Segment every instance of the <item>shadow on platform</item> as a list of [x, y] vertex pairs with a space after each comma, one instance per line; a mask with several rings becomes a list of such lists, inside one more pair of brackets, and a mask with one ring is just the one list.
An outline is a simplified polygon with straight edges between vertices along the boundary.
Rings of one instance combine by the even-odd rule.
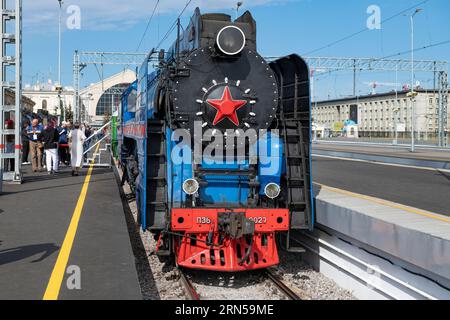
[[38, 254], [42, 254], [39, 258], [30, 262], [34, 263], [42, 261], [53, 254], [54, 252], [58, 251], [60, 247], [52, 243], [43, 243], [45, 244], [30, 245], [22, 246], [8, 249], [0, 250], [0, 266], [29, 258]]
[[[13, 185], [5, 191], [2, 192], [2, 195], [7, 195], [27, 193], [38, 191], [49, 190], [60, 188], [75, 186], [83, 186], [87, 174], [87, 170], [80, 172], [80, 175], [76, 177], [71, 176], [71, 170], [67, 171], [62, 171], [58, 174], [50, 175], [43, 173], [25, 174], [22, 185]], [[97, 169], [92, 171], [91, 176], [100, 175], [111, 172], [111, 169]], [[105, 181], [114, 181], [114, 178], [100, 178], [90, 182], [91, 186]]]

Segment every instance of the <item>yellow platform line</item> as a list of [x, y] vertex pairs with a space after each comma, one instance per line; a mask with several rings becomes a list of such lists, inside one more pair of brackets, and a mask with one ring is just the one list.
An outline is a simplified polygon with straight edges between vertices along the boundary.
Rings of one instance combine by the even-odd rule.
[[[94, 161], [90, 165], [85, 179], [74, 211], [72, 217], [56, 262], [55, 264], [42, 300], [57, 300], [59, 295], [60, 290], [71, 251], [75, 237], [87, 194], [92, 172], [93, 171]], [[98, 144], [95, 153], [97, 153], [100, 144]]]
[[313, 183], [326, 190], [345, 195], [357, 198], [366, 200], [382, 205], [405, 211], [409, 213], [415, 214], [427, 217], [432, 219], [439, 220], [445, 222], [450, 223], [450, 218], [445, 217], [445, 215], [438, 213], [431, 213], [418, 209], [382, 199], [369, 196], [356, 193], [328, 186], [318, 183]]

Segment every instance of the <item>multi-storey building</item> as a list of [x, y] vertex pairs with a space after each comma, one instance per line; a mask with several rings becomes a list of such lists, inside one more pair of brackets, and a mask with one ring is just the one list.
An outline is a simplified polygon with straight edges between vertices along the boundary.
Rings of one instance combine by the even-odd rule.
[[[348, 120], [352, 120], [356, 122], [358, 126], [359, 136], [382, 137], [392, 137], [395, 133], [396, 127], [399, 136], [410, 137], [412, 120], [411, 113], [411, 98], [407, 95], [409, 91], [402, 91], [400, 92], [393, 92], [323, 101], [313, 103], [312, 110], [313, 121], [317, 126], [321, 126], [332, 131], [338, 131], [344, 121]], [[425, 137], [435, 137], [438, 131], [439, 122], [438, 121], [439, 99], [437, 90], [427, 90], [422, 89], [416, 90], [417, 94], [414, 101], [415, 119], [414, 127], [419, 139]], [[448, 117], [448, 123], [450, 126], [450, 117]]]

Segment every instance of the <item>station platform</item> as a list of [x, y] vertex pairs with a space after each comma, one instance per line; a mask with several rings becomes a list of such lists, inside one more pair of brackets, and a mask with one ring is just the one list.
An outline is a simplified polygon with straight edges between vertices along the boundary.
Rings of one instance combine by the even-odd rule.
[[316, 230], [323, 230], [326, 234], [328, 230], [340, 234], [339, 238], [347, 243], [351, 243], [374, 257], [380, 258], [390, 268], [397, 266], [399, 276], [404, 282], [422, 290], [431, 296], [440, 299], [450, 299], [450, 217], [386, 200], [317, 183], [314, 185], [316, 216]]
[[118, 185], [113, 171], [109, 168], [85, 168], [78, 177], [72, 177], [70, 168], [65, 168], [56, 175], [49, 175], [45, 172], [39, 173], [30, 173], [30, 168], [25, 166], [24, 183], [20, 185], [4, 185], [0, 200], [0, 300], [21, 299], [31, 300], [112, 299], [142, 299], [142, 296]]
[[438, 169], [411, 167], [347, 159], [313, 156], [312, 161], [312, 175], [314, 182], [333, 187], [390, 201], [412, 207], [445, 215], [450, 217], [450, 199], [449, 195], [450, 185], [450, 172], [446, 170]]
[[364, 160], [370, 161], [422, 167], [427, 167], [439, 169], [446, 169], [450, 170], [450, 149], [441, 149], [417, 146], [414, 153], [410, 152], [407, 145], [396, 145], [366, 144], [349, 143], [322, 141], [318, 141], [313, 144], [313, 154], [317, 155]]

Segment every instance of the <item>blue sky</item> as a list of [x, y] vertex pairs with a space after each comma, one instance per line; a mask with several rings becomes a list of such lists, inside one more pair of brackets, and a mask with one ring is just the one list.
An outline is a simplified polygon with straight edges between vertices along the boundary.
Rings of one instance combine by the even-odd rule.
[[[370, 15], [366, 12], [369, 5], [378, 5], [381, 11], [381, 21], [424, 1], [418, 0], [246, 0], [241, 10], [250, 10], [256, 19], [258, 27], [258, 51], [263, 55], [276, 56], [294, 53], [315, 56], [362, 57], [381, 57], [409, 50], [409, 18], [400, 15], [382, 24], [380, 30], [367, 30], [350, 39], [318, 51], [313, 51], [334, 41], [366, 28], [366, 22]], [[81, 30], [63, 29], [63, 56], [62, 81], [64, 85], [72, 85], [72, 59], [74, 50], [87, 51], [135, 51], [145, 29], [156, 0], [65, 0], [64, 7], [75, 4], [81, 9]], [[57, 28], [58, 0], [24, 0], [24, 83], [57, 78]], [[443, 41], [450, 40], [450, 0], [429, 0], [419, 6], [423, 11], [415, 17], [415, 47], [420, 47]], [[183, 0], [161, 1], [140, 51], [147, 51], [158, 43], [187, 1]], [[317, 77], [317, 98], [344, 96], [351, 93], [351, 72], [340, 72]], [[204, 12], [223, 12], [234, 14], [232, 8], [237, 1], [221, 0], [193, 0], [183, 16], [184, 25], [197, 5]], [[395, 75], [391, 73], [375, 73], [359, 74], [357, 91], [362, 94], [370, 92], [368, 81], [395, 82]], [[450, 43], [415, 53], [417, 59], [450, 60]], [[97, 71], [91, 65], [83, 74], [82, 85], [100, 80]], [[424, 87], [431, 85], [432, 74], [416, 74]], [[407, 83], [409, 75], [400, 73], [398, 82]], [[174, 32], [162, 46], [168, 48], [175, 36]], [[105, 75], [111, 74], [119, 69], [105, 68]], [[70, 16], [64, 13], [63, 22]], [[407, 59], [409, 55], [400, 56]]]

